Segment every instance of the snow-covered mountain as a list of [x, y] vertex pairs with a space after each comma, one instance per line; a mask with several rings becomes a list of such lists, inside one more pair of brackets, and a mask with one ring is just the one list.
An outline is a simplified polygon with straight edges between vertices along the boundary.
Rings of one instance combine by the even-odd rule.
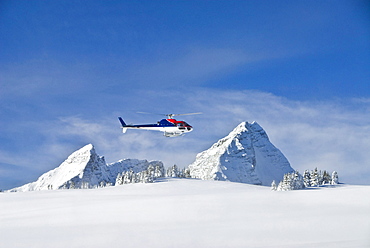
[[147, 170], [150, 165], [155, 166], [153, 167], [159, 166], [164, 170], [162, 161], [152, 161], [133, 159], [126, 159], [107, 165], [104, 158], [96, 153], [94, 146], [89, 144], [74, 152], [58, 167], [40, 176], [37, 181], [9, 190], [14, 192], [21, 191], [32, 191], [58, 189], [66, 187], [81, 188], [91, 188], [99, 185], [114, 184], [118, 174], [130, 170], [136, 173]]
[[284, 174], [290, 172], [294, 171], [287, 159], [280, 150], [275, 147], [270, 141], [266, 133], [260, 125], [256, 122], [249, 123], [247, 122], [242, 122], [228, 135], [212, 145], [209, 149], [198, 154], [195, 161], [189, 165], [190, 175], [194, 178], [199, 178], [205, 180], [222, 180], [252, 184], [269, 186], [274, 179], [277, 182], [283, 179]]

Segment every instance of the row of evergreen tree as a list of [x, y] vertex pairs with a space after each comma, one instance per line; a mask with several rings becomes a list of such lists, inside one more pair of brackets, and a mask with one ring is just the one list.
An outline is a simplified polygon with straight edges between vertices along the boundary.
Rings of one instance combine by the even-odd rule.
[[[97, 185], [90, 185], [90, 183], [84, 181], [76, 182], [72, 180], [70, 180], [66, 182], [59, 188], [62, 189], [86, 189], [101, 188], [105, 187], [112, 186], [112, 183], [104, 181], [99, 182], [99, 184]], [[53, 186], [52, 185], [48, 185], [48, 190], [53, 190]]]
[[[180, 178], [190, 178], [190, 170], [187, 168], [181, 169], [175, 164], [167, 169], [165, 173], [164, 168], [158, 165], [154, 167], [152, 164], [148, 166], [147, 170], [141, 171], [136, 173], [131, 169], [124, 172], [118, 174], [115, 181], [115, 185], [131, 184], [136, 183], [154, 183], [155, 179], [167, 176], [167, 177]], [[87, 182], [81, 182], [77, 183], [71, 180], [69, 180], [60, 187], [62, 189], [74, 189], [79, 188], [83, 189], [100, 188], [114, 185], [111, 182], [102, 181], [97, 185], [92, 186]], [[51, 190], [53, 189], [51, 185], [47, 188]]]
[[118, 174], [115, 183], [115, 185], [129, 184], [134, 183], [151, 183], [155, 181], [155, 179], [160, 178], [165, 176], [164, 170], [163, 167], [162, 167], [158, 165], [154, 167], [153, 165], [149, 165], [147, 170], [142, 171], [136, 173], [131, 169], [125, 172], [121, 173]]
[[305, 170], [303, 176], [297, 171], [290, 173], [285, 174], [282, 181], [281, 180], [277, 186], [275, 181], [272, 182], [271, 187], [272, 190], [279, 191], [297, 190], [306, 188], [311, 187], [318, 187], [322, 185], [334, 185], [339, 183], [338, 177], [338, 173], [334, 170], [331, 175], [326, 170], [322, 171], [316, 168], [311, 171]]
[[166, 176], [168, 177], [179, 178], [191, 178], [190, 171], [190, 169], [188, 168], [179, 169], [177, 165], [176, 164], [171, 167], [168, 168], [166, 172]]
[[[175, 178], [191, 178], [190, 172], [189, 168], [180, 169], [176, 164], [164, 170], [163, 166], [156, 165], [158, 166], [149, 165], [146, 170], [135, 173], [132, 169], [118, 174], [114, 184], [111, 182], [102, 181], [97, 185], [92, 186], [87, 182], [80, 182], [68, 181], [60, 188], [64, 189], [70, 189], [79, 188], [84, 189], [105, 187], [115, 185], [119, 185], [137, 183], [153, 183], [157, 178], [166, 177], [164, 176]], [[271, 185], [271, 189], [275, 191], [282, 191], [297, 190], [312, 187], [317, 187], [323, 185], [333, 185], [338, 184], [338, 175], [336, 171], [333, 171], [331, 175], [326, 170], [322, 171], [315, 168], [313, 171], [305, 170], [302, 176], [298, 171], [285, 174], [282, 181], [280, 181], [278, 185], [274, 180]]]
[[154, 167], [151, 164], [148, 168], [148, 169], [140, 172], [134, 173], [132, 169], [128, 171], [122, 173], [117, 176], [116, 180], [115, 185], [129, 184], [134, 183], [151, 183], [155, 181], [155, 179], [163, 177], [182, 178], [191, 178], [190, 173], [190, 169], [186, 168], [180, 169], [175, 163], [174, 165], [168, 168], [167, 169], [165, 173], [163, 167], [158, 166]]

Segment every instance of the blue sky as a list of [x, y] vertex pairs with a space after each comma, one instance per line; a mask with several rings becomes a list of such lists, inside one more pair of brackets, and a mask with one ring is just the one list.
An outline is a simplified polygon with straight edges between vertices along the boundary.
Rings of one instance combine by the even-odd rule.
[[[124, 158], [156, 159], [164, 161], [166, 166], [177, 164], [184, 167], [194, 160], [196, 155], [224, 136], [242, 121], [257, 121], [268, 133], [272, 142], [286, 155], [294, 168], [301, 171], [316, 168], [336, 170], [345, 182], [366, 184], [370, 183], [370, 159], [367, 155], [370, 147], [370, 5], [368, 1], [100, 1], [4, 1], [0, 2], [0, 174], [0, 188], [5, 189], [26, 183], [60, 164], [70, 153], [88, 143], [93, 143], [100, 154], [109, 162]], [[202, 116], [189, 116], [184, 119], [195, 127], [195, 131], [183, 137], [170, 139], [162, 137], [160, 133], [144, 131], [120, 133], [117, 116], [121, 116], [129, 123], [148, 123], [157, 121], [161, 116], [141, 115], [137, 111], [160, 113], [204, 112]]]

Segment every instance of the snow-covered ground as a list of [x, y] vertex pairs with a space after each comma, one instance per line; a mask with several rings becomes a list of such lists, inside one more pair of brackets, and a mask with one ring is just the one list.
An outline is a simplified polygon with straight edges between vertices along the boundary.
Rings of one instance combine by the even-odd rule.
[[298, 191], [278, 192], [272, 191], [267, 187], [221, 181], [204, 181], [192, 179], [163, 179], [159, 182], [150, 184], [133, 184], [97, 189], [85, 189], [7, 193], [0, 193], [0, 247], [64, 247], [192, 247], [337, 247], [370, 247], [370, 186], [362, 186], [340, 185], [334, 188], [326, 187]]

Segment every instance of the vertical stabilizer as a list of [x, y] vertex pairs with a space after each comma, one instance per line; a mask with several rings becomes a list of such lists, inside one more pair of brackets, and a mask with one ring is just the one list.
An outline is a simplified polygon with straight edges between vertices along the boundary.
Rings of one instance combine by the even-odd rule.
[[125, 128], [126, 124], [121, 117], [118, 117], [119, 120], [123, 128], [124, 126]]
[[118, 117], [119, 120], [122, 126], [122, 132], [125, 133], [126, 133], [127, 129], [126, 127], [127, 125], [126, 124], [121, 117]]

